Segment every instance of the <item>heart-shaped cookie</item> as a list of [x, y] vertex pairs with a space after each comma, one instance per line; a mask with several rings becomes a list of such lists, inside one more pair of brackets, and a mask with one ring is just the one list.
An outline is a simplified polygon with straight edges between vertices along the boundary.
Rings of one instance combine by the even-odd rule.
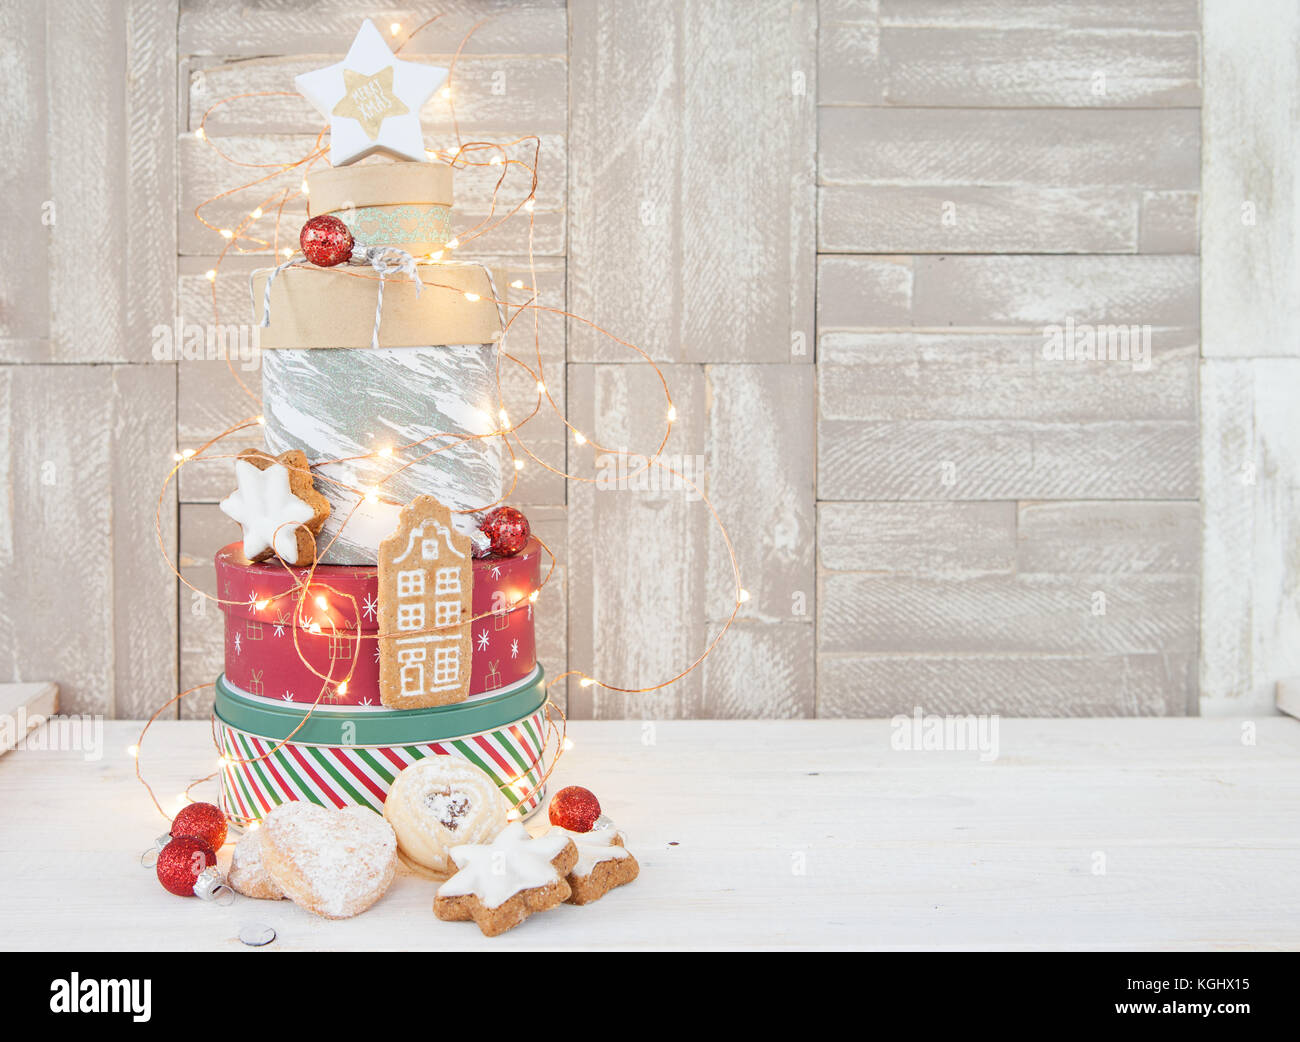
[[249, 828], [239, 840], [235, 848], [227, 878], [229, 885], [239, 893], [252, 898], [270, 900], [284, 900], [285, 894], [270, 876], [264, 864], [262, 842], [264, 831], [260, 828]]
[[357, 807], [335, 810], [300, 801], [281, 805], [267, 816], [261, 828], [262, 860], [269, 875], [286, 896], [305, 909], [323, 917], [337, 919], [350, 917], [364, 911], [384, 894], [396, 873], [396, 838], [390, 825], [379, 815], [367, 809]]

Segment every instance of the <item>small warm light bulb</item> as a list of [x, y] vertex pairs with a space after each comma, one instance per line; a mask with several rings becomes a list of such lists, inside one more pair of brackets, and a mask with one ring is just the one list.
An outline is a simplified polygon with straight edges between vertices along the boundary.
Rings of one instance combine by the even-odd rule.
[[343, 696], [347, 694], [348, 688], [348, 681], [344, 680], [338, 684], [337, 689], [339, 695]]
[[286, 257], [289, 257], [293, 255], [293, 249], [289, 247], [281, 248], [281, 254]]
[[259, 205], [249, 216], [254, 220], [259, 219], [263, 216], [263, 210]]
[[667, 415], [668, 422], [675, 422], [677, 418], [677, 411], [675, 406], [670, 406]]
[[534, 590], [529, 593], [528, 600], [535, 603], [538, 598], [539, 594], [539, 590]]
[[133, 758], [137, 758], [140, 750], [138, 745], [133, 744], [126, 749], [127, 754]]
[[450, 99], [451, 95], [451, 88], [448, 86], [444, 86], [439, 93], [441, 97], [445, 100]]
[[509, 426], [509, 420], [507, 411], [503, 408], [499, 410], [499, 419], [504, 426]]
[[445, 248], [453, 250], [459, 247], [460, 243], [458, 237], [453, 237], [445, 243]]
[[464, 295], [465, 299], [470, 302], [477, 302], [482, 298], [478, 294], [470, 292], [465, 292]]
[[309, 194], [309, 186], [305, 177], [301, 183], [301, 190], [303, 194]]
[[315, 602], [318, 607], [323, 610], [328, 610], [329, 605], [327, 600], [323, 595], [319, 595], [315, 598]]
[[515, 289], [522, 289], [524, 285], [523, 281], [519, 279], [511, 281], [510, 286]]
[[575, 430], [574, 435], [575, 440], [579, 445], [586, 444], [587, 439], [583, 433]]
[[517, 471], [521, 471], [524, 467], [524, 461], [519, 459], [514, 460], [514, 466]]
[[535, 201], [533, 197], [529, 197], [523, 204], [523, 209], [527, 212], [532, 213], [535, 208]]
[[379, 454], [383, 457], [387, 458], [391, 458], [393, 454], [393, 450], [391, 446], [385, 446], [379, 450]]
[[372, 488], [366, 492], [365, 497], [366, 502], [373, 504], [378, 502], [379, 498], [378, 490], [376, 488]]
[[181, 454], [182, 458], [188, 459], [192, 457], [196, 454], [196, 449], [188, 448], [183, 450]]
[[591, 686], [596, 682], [594, 680], [588, 677], [583, 677], [580, 682], [581, 687], [587, 688]]
[[258, 415], [256, 418], [256, 422], [260, 425], [265, 425], [266, 421], [264, 415]]
[[563, 747], [564, 751], [571, 751], [575, 745], [573, 739], [566, 737], [563, 742]]
[[232, 239], [234, 235], [233, 231], [229, 229], [220, 229], [220, 233], [222, 237], [228, 240]]
[[439, 249], [429, 255], [429, 260], [433, 262], [441, 261], [445, 254], [445, 250]]
[[749, 592], [743, 588], [739, 591], [738, 600], [741, 604], [749, 600], [750, 596]]
[[195, 130], [195, 137], [201, 140], [206, 140], [206, 133], [204, 128], [201, 126]]
[[210, 282], [214, 282], [216, 277], [217, 277], [217, 273], [215, 269], [211, 269], [205, 272], [205, 278]]
[[269, 599], [260, 599], [255, 602], [255, 608], [259, 610], [266, 608], [269, 603]]
[[497, 166], [502, 164], [503, 160], [499, 155], [494, 155], [489, 161], [489, 165]]
[[547, 390], [546, 386], [544, 382], [539, 380], [537, 383], [537, 389], [540, 394], [545, 394]]
[[390, 34], [395, 37], [401, 32], [401, 25], [397, 22], [390, 23]]

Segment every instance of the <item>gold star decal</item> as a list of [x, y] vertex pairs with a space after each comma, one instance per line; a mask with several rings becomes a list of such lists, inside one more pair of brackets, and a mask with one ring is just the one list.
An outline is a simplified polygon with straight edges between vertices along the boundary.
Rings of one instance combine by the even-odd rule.
[[345, 94], [332, 111], [332, 115], [355, 119], [372, 141], [378, 137], [381, 125], [385, 117], [406, 115], [410, 110], [393, 92], [394, 69], [390, 64], [373, 75], [367, 76], [344, 68]]

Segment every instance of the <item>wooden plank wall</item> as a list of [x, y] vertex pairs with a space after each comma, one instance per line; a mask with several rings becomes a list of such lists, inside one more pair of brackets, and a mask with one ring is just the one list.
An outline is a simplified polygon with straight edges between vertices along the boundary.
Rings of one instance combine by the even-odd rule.
[[0, 679], [58, 682], [62, 711], [143, 716], [174, 694], [177, 674], [176, 586], [154, 534], [157, 507], [163, 546], [173, 558], [176, 552], [175, 492], [158, 497], [172, 460], [176, 436], [175, 367], [152, 358], [152, 327], [169, 324], [175, 305], [176, 242], [173, 99], [176, 73], [176, 4], [167, 0], [133, 0], [112, 6], [53, 0], [45, 4], [0, 3], [5, 103], [0, 114], [0, 145], [6, 153], [0, 208], [10, 252], [0, 280], [0, 464], [5, 508], [0, 523]]
[[[453, 84], [461, 136], [505, 139], [536, 132], [543, 142], [534, 245], [542, 303], [576, 312], [643, 348], [664, 369], [678, 410], [668, 458], [701, 484], [727, 523], [749, 600], [716, 654], [672, 689], [645, 695], [574, 686], [561, 694], [573, 716], [831, 716], [974, 710], [1041, 715], [1178, 714], [1235, 707], [1263, 708], [1274, 671], [1298, 670], [1294, 574], [1279, 557], [1293, 531], [1296, 380], [1293, 107], [1256, 122], [1252, 113], [1295, 79], [1296, 16], [1286, 0], [1267, 0], [1258, 14], [1206, 0], [1205, 70], [1223, 92], [1201, 113], [1202, 30], [1198, 0], [1003, 3], [999, 0], [646, 0], [448, 0], [442, 20], [407, 53], [444, 61], [478, 21]], [[139, 716], [179, 687], [208, 682], [220, 667], [220, 616], [171, 580], [153, 537], [156, 491], [174, 453], [257, 411], [223, 362], [155, 360], [151, 330], [173, 318], [210, 322], [208, 271], [223, 243], [191, 211], [238, 176], [193, 135], [207, 106], [240, 91], [291, 90], [292, 75], [342, 55], [363, 15], [412, 26], [432, 11], [374, 10], [354, 0], [241, 5], [233, 0], [138, 0], [97, 7], [0, 3], [5, 38], [59, 42], [7, 51], [0, 137], [22, 168], [4, 174], [3, 215], [33, 261], [6, 271], [0, 297], [0, 445], [10, 509], [0, 536], [0, 640], [10, 680], [44, 679], [55, 661], [66, 706]], [[539, 606], [542, 655], [552, 673], [576, 667], [619, 687], [642, 688], [692, 662], [733, 609], [727, 549], [702, 505], [683, 493], [565, 481], [526, 466], [516, 498], [566, 564]], [[655, 446], [667, 409], [653, 371], [590, 324], [542, 320], [548, 384], [576, 427], [607, 447]], [[162, 539], [191, 583], [212, 590], [211, 553], [235, 534], [214, 505], [230, 484], [227, 466], [188, 466], [162, 505]], [[246, 162], [263, 162], [303, 152], [319, 122], [301, 99], [267, 98], [221, 110], [207, 131]], [[1150, 365], [1050, 360], [1042, 354], [1046, 327], [1066, 323], [1150, 326]], [[530, 426], [538, 454], [590, 478], [611, 464], [551, 420]], [[475, 252], [507, 281], [525, 274], [526, 226], [516, 221]], [[216, 289], [223, 318], [245, 322], [247, 261], [230, 260]], [[488, 182], [458, 178], [459, 220], [485, 213]], [[434, 98], [423, 115], [434, 142], [455, 140], [447, 102]], [[255, 204], [240, 196], [207, 211], [214, 223], [239, 219]], [[1205, 591], [1201, 591], [1201, 459], [1205, 460]], [[1256, 201], [1257, 224], [1240, 223], [1245, 201]], [[1256, 484], [1228, 481], [1250, 463]], [[239, 374], [256, 390], [256, 362]], [[183, 712], [208, 712], [201, 694]]]
[[[823, 0], [820, 14], [818, 184], [818, 711], [823, 715], [880, 715], [914, 710], [1050, 715], [1180, 714], [1195, 711], [1198, 573], [1197, 364], [1198, 360], [1199, 20], [1197, 2], [1027, 4]], [[1114, 361], [1056, 361], [1043, 355], [1047, 327], [1068, 322], [1151, 326], [1150, 368]]]
[[1300, 182], [1296, 145], [1300, 138], [1300, 76], [1295, 55], [1300, 52], [1300, 8], [1287, 0], [1267, 0], [1247, 5], [1204, 0], [1206, 105], [1203, 116], [1204, 180], [1202, 312], [1204, 323], [1201, 400], [1204, 501], [1201, 709], [1207, 716], [1268, 712], [1274, 703], [1276, 684], [1300, 674], [1300, 417]]

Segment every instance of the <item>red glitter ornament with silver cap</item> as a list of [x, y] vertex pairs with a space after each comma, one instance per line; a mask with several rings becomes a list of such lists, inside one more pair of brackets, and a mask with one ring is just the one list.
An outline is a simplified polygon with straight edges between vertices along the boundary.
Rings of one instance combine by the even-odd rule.
[[204, 871], [217, 865], [216, 853], [199, 838], [184, 836], [172, 839], [159, 853], [156, 865], [156, 875], [163, 888], [175, 895], [184, 897], [195, 896], [195, 886]]
[[601, 815], [601, 809], [598, 799], [590, 790], [580, 786], [568, 786], [554, 794], [548, 808], [548, 816], [552, 824], [572, 832], [584, 833], [592, 831]]
[[480, 531], [487, 537], [490, 554], [501, 557], [513, 557], [522, 551], [527, 545], [531, 535], [530, 525], [525, 515], [517, 509], [509, 506], [499, 506], [488, 512], [480, 526]]
[[200, 802], [186, 805], [173, 819], [170, 832], [172, 837], [191, 837], [199, 839], [214, 851], [219, 850], [227, 839], [228, 823], [225, 815], [215, 804]]
[[307, 260], [320, 267], [334, 267], [351, 259], [355, 243], [353, 235], [342, 220], [330, 214], [323, 214], [311, 218], [303, 226], [300, 233], [300, 246]]

